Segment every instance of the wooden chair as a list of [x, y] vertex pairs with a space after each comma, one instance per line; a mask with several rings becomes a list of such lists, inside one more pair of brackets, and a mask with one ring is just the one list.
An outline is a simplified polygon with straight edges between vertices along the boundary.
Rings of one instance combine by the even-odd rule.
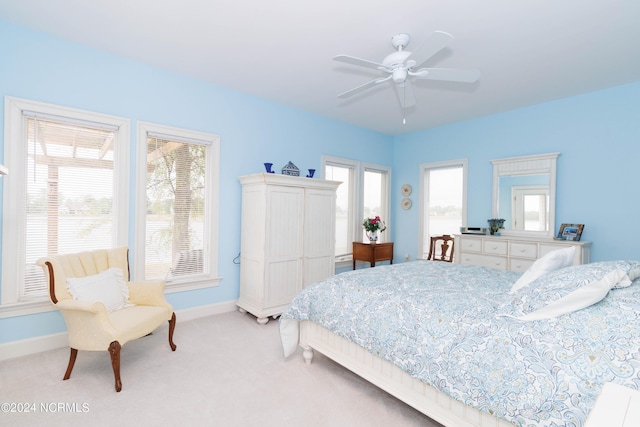
[[[125, 343], [148, 335], [161, 325], [164, 321], [169, 321], [169, 344], [172, 350], [176, 349], [173, 339], [176, 317], [172, 307], [164, 297], [165, 282], [129, 282], [128, 248], [124, 247], [72, 254], [49, 256], [38, 260], [37, 264], [42, 267], [49, 284], [49, 294], [51, 301], [61, 312], [67, 325], [70, 354], [68, 366], [63, 380], [69, 379], [76, 360], [78, 350], [89, 351], [106, 351], [110, 353], [115, 380], [115, 390], [120, 393], [122, 386], [120, 375], [120, 350]], [[122, 285], [127, 287], [129, 294], [128, 299], [131, 305], [109, 311], [102, 301], [74, 300], [69, 291], [67, 279], [80, 279], [88, 276], [93, 290], [101, 287], [92, 278], [113, 268], [121, 270]]]
[[[438, 236], [431, 236], [430, 241], [430, 247], [429, 251], [428, 260], [439, 261], [452, 262], [454, 255], [454, 247], [455, 239], [450, 235], [442, 235]], [[441, 253], [437, 254], [437, 248], [440, 248], [440, 252]]]

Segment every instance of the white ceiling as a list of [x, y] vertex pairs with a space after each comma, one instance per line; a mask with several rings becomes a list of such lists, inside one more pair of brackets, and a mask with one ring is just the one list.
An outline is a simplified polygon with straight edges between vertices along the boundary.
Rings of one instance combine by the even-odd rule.
[[[300, 0], [1, 0], [0, 18], [64, 38], [233, 89], [391, 135], [396, 135], [640, 80], [640, 1], [634, 0], [384, 0], [324, 0], [313, 2]], [[381, 76], [379, 71], [339, 63], [332, 60], [335, 55], [346, 54], [377, 62], [393, 51], [390, 38], [397, 33], [409, 33], [412, 39], [406, 50], [411, 50], [435, 30], [449, 32], [456, 39], [423, 66], [478, 69], [482, 72], [479, 82], [472, 84], [448, 83], [422, 80], [414, 83], [417, 105], [406, 111], [406, 125], [402, 124], [403, 113], [390, 81], [346, 100], [337, 99], [338, 94]]]

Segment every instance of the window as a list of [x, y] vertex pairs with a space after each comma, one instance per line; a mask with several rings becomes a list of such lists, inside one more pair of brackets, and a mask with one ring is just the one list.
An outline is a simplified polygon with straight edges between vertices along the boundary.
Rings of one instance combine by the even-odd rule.
[[544, 231], [549, 229], [549, 225], [547, 220], [549, 217], [549, 187], [548, 186], [512, 186], [513, 212], [512, 211], [513, 225], [513, 229], [517, 230], [538, 231]]
[[5, 113], [5, 159], [11, 175], [5, 178], [3, 225], [2, 280], [2, 305], [21, 304], [27, 311], [19, 314], [41, 311], [35, 303], [44, 301], [48, 305], [48, 288], [43, 271], [34, 263], [43, 256], [126, 245], [128, 232], [128, 151], [129, 123], [127, 119], [7, 97]]
[[357, 163], [346, 162], [326, 161], [324, 168], [324, 178], [328, 180], [338, 181], [342, 182], [337, 189], [336, 208], [336, 238], [335, 249], [337, 258], [345, 257], [351, 254], [351, 243], [355, 234], [356, 210], [356, 175]]
[[[362, 224], [364, 217], [379, 215], [388, 225], [389, 219], [389, 192], [390, 168], [383, 166], [366, 164], [346, 159], [323, 156], [322, 160], [325, 179], [343, 182], [337, 189], [336, 218], [336, 261], [351, 261], [352, 241], [362, 241], [365, 237], [364, 230]], [[388, 233], [382, 233], [381, 240], [388, 239]]]
[[[372, 217], [379, 216], [386, 224], [389, 218], [388, 201], [389, 197], [388, 188], [388, 171], [377, 170], [369, 166], [363, 166], [363, 201], [362, 205], [363, 209], [362, 219], [358, 222], [361, 226], [362, 220], [366, 217]], [[363, 227], [360, 227], [361, 239], [366, 239], [366, 233]], [[389, 240], [386, 233], [382, 233], [380, 236], [381, 241]]]
[[138, 125], [138, 168], [137, 192], [136, 261], [135, 278], [142, 280], [166, 280], [169, 288], [196, 288], [217, 283], [217, 253], [219, 136], [141, 122]]
[[459, 233], [460, 227], [466, 225], [466, 217], [467, 159], [425, 164], [421, 165], [421, 192], [422, 196], [421, 217], [421, 231], [420, 252], [424, 259], [428, 256], [430, 241], [430, 236], [437, 235]]

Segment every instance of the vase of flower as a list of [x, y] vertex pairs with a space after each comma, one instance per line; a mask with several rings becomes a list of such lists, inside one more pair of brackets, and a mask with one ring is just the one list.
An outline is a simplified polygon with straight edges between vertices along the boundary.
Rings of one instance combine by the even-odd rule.
[[376, 216], [371, 218], [365, 218], [363, 225], [364, 230], [365, 228], [366, 235], [369, 240], [369, 242], [373, 243], [378, 242], [380, 236], [380, 232], [384, 231], [386, 228], [385, 222], [381, 220], [379, 216]]

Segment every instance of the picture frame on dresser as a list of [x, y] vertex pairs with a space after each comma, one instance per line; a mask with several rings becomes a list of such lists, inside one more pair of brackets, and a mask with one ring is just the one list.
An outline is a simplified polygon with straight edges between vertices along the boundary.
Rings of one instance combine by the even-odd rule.
[[562, 224], [557, 235], [557, 239], [563, 240], [574, 241], [580, 241], [582, 233], [584, 228], [584, 224]]

